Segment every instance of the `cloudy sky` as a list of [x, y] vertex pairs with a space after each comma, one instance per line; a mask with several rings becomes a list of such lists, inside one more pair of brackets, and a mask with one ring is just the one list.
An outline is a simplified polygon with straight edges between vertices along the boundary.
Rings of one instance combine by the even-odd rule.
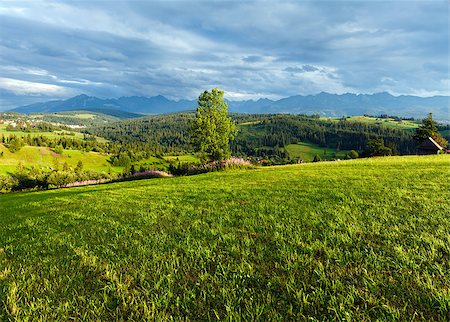
[[387, 91], [394, 95], [407, 94], [426, 96], [450, 94], [449, 59], [449, 0], [393, 1], [170, 1], [8, 1], [0, 0], [0, 109], [52, 99], [66, 98], [83, 93], [105, 98], [136, 95], [151, 96], [160, 94], [173, 99], [196, 98], [202, 90], [217, 87], [225, 90], [228, 98], [235, 99], [279, 98], [299, 94], [314, 94], [324, 91], [332, 93], [370, 93]]

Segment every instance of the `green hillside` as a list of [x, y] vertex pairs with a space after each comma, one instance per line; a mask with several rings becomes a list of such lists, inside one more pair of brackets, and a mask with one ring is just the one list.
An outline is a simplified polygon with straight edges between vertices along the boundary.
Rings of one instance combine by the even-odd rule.
[[0, 144], [0, 154], [3, 153], [0, 157], [0, 174], [5, 174], [9, 172], [14, 172], [19, 163], [26, 167], [34, 166], [43, 167], [53, 167], [56, 159], [61, 166], [65, 161], [70, 167], [75, 167], [80, 159], [83, 163], [83, 165], [86, 170], [102, 171], [107, 172], [110, 170], [118, 173], [122, 172], [123, 167], [113, 167], [107, 160], [111, 157], [108, 155], [103, 153], [93, 152], [85, 152], [78, 150], [64, 150], [62, 154], [58, 154], [49, 148], [47, 147], [40, 147], [26, 146], [17, 151], [12, 153], [2, 144]]
[[389, 320], [447, 320], [450, 308], [450, 226], [448, 202], [450, 198], [450, 155], [419, 157], [391, 157], [315, 163], [160, 179], [144, 180], [58, 190], [0, 195], [0, 320], [26, 320], [39, 319], [47, 321], [90, 320], [118, 321], [129, 320], [236, 320], [253, 321], [327, 319], [354, 321]]
[[[71, 167], [75, 168], [78, 162], [82, 161], [84, 170], [93, 170], [99, 172], [110, 172], [122, 173], [124, 167], [118, 166], [112, 166], [109, 160], [111, 155], [105, 153], [93, 152], [86, 152], [79, 150], [63, 150], [62, 154], [55, 153], [51, 148], [43, 147], [25, 146], [18, 151], [12, 153], [2, 144], [0, 144], [0, 175], [14, 172], [19, 164], [21, 164], [26, 167], [54, 167], [56, 158], [60, 166], [66, 162]], [[176, 164], [186, 162], [195, 163], [200, 161], [196, 156], [188, 154], [177, 156], [165, 156], [161, 158], [151, 157], [137, 161], [133, 163], [137, 168], [142, 165], [148, 168], [163, 169], [167, 169], [171, 160]]]
[[353, 116], [348, 118], [347, 117], [347, 121], [365, 123], [378, 125], [392, 128], [404, 130], [409, 130], [411, 131], [416, 129], [420, 125], [415, 121], [409, 120], [405, 120], [390, 118], [383, 118], [364, 116]]
[[119, 110], [109, 109], [97, 109], [96, 111], [92, 110], [67, 111], [63, 112], [52, 113], [36, 114], [31, 114], [27, 117], [33, 119], [40, 119], [46, 122], [60, 123], [64, 124], [73, 125], [92, 126], [99, 125], [116, 121], [123, 119], [141, 117], [144, 115]]
[[70, 135], [68, 131], [54, 131], [50, 132], [38, 131], [33, 132], [13, 131], [9, 131], [6, 129], [7, 125], [5, 124], [0, 124], [0, 135], [8, 136], [9, 135], [14, 135], [20, 137], [29, 135], [33, 137], [34, 136], [44, 136], [50, 138], [56, 138], [65, 137], [72, 138], [83, 139], [84, 135], [82, 133], [78, 132], [73, 132], [72, 131], [73, 135]]
[[[0, 124], [0, 135], [7, 136], [14, 135], [18, 137], [28, 136], [35, 137], [40, 136], [47, 137], [51, 139], [61, 138], [63, 137], [67, 138], [82, 139], [84, 138], [85, 134], [78, 132], [72, 131], [58, 130], [49, 132], [41, 131], [23, 132], [25, 131], [9, 131], [6, 129], [7, 125], [5, 124]], [[96, 139], [99, 142], [108, 142], [105, 139], [97, 136]]]
[[344, 159], [349, 152], [350, 151], [344, 150], [338, 151], [332, 148], [323, 148], [318, 145], [304, 142], [300, 142], [296, 144], [290, 144], [285, 147], [289, 154], [293, 158], [299, 158], [305, 161], [313, 161], [315, 155], [319, 155], [322, 160], [329, 160], [337, 158]]

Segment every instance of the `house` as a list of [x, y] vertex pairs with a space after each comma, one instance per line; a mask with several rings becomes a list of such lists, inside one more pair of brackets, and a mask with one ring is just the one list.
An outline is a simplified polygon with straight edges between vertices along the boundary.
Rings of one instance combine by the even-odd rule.
[[430, 137], [429, 137], [425, 140], [424, 140], [418, 148], [418, 154], [422, 155], [433, 154], [439, 154], [443, 149], [437, 142]]

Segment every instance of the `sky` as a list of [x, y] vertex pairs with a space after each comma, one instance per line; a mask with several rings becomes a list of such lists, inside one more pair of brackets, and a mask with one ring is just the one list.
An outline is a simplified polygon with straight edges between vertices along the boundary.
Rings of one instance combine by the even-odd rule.
[[0, 110], [36, 102], [68, 98], [82, 93], [103, 98], [116, 98], [122, 96], [148, 96], [163, 95], [172, 99], [195, 99], [203, 90], [218, 87], [224, 90], [228, 99], [237, 100], [267, 98], [274, 99], [295, 95], [316, 94], [323, 91], [331, 93], [373, 93], [385, 91], [395, 95], [407, 94], [421, 96], [450, 95], [449, 56], [449, 0], [393, 1], [282, 1], [101, 1], [0, 1]]

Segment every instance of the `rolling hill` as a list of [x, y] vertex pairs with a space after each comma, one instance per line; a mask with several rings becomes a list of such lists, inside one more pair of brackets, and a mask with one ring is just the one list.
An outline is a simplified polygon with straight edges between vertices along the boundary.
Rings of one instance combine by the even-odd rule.
[[45, 168], [50, 167], [54, 167], [55, 159], [61, 167], [65, 162], [70, 166], [74, 168], [79, 161], [83, 161], [84, 169], [89, 170], [93, 170], [99, 172], [106, 172], [110, 171], [118, 173], [122, 173], [123, 167], [113, 167], [108, 161], [111, 155], [95, 152], [85, 152], [78, 150], [64, 150], [62, 154], [55, 153], [52, 149], [45, 147], [25, 146], [19, 151], [12, 153], [2, 144], [0, 144], [0, 174], [14, 173], [18, 165], [21, 164], [26, 167], [41, 167]]
[[58, 190], [0, 195], [0, 320], [25, 320], [37, 317], [43, 320], [316, 320], [328, 319], [362, 321], [377, 320], [447, 320], [449, 309], [450, 268], [448, 258], [450, 251], [448, 204], [450, 198], [449, 155], [419, 157], [390, 157], [276, 167], [161, 179], [144, 180]]
[[[388, 93], [364, 94], [354, 94], [348, 93], [340, 95], [322, 92], [316, 95], [301, 95], [293, 96], [274, 101], [267, 99], [240, 101], [228, 101], [230, 111], [241, 113], [268, 113], [319, 114], [326, 116], [360, 115], [367, 114], [375, 115], [390, 114], [394, 111], [396, 116], [423, 118], [429, 112], [433, 112], [436, 119], [441, 121], [450, 122], [449, 113], [449, 97], [443, 96], [426, 97], [408, 96], [393, 96]], [[11, 111], [23, 113], [41, 113], [58, 112], [72, 110], [87, 110], [116, 116], [119, 111], [137, 114], [158, 114], [195, 109], [197, 105], [195, 100], [184, 100], [176, 101], [168, 99], [163, 96], [145, 97], [134, 96], [115, 99], [102, 99], [85, 95], [81, 95], [62, 101], [53, 101], [33, 104], [16, 108]]]

